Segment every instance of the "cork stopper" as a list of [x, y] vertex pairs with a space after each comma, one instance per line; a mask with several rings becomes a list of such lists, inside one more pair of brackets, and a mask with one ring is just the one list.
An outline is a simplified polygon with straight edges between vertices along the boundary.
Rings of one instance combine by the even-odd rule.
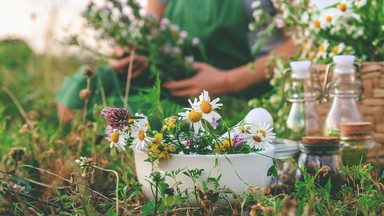
[[305, 136], [307, 137], [302, 137], [302, 143], [306, 145], [327, 146], [330, 146], [339, 145], [339, 137], [330, 137], [312, 136]]
[[372, 123], [370, 122], [348, 122], [346, 123], [341, 123], [340, 126], [341, 133], [344, 135], [350, 135], [348, 136], [357, 135], [361, 135], [368, 134], [372, 132]]

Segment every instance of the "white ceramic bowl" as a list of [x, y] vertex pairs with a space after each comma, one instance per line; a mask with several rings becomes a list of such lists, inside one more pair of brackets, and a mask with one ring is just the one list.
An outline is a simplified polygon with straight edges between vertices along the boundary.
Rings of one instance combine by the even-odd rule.
[[[274, 157], [274, 148], [272, 145], [268, 145], [265, 150], [261, 151], [258, 153], [243, 154], [213, 155], [192, 155], [172, 154], [170, 160], [162, 160], [157, 166], [155, 170], [165, 172], [184, 168], [191, 169], [204, 169], [202, 176], [197, 181], [198, 185], [202, 188], [202, 182], [207, 180], [208, 177], [217, 177], [221, 174], [220, 186], [228, 188], [239, 195], [246, 189], [247, 185], [261, 188], [265, 188], [269, 185], [271, 178], [267, 176], [268, 169], [274, 164], [270, 157]], [[149, 156], [145, 153], [134, 149], [135, 163], [138, 180], [143, 186], [143, 191], [149, 199], [154, 199], [151, 191], [150, 184], [146, 181], [151, 173], [151, 163], [143, 161]], [[177, 181], [182, 183], [179, 187], [182, 191], [189, 190], [187, 191], [192, 192], [194, 188], [193, 181], [181, 172], [177, 177]], [[171, 186], [176, 182], [172, 179], [167, 177], [166, 181]], [[218, 163], [216, 167], [215, 166], [216, 158]]]

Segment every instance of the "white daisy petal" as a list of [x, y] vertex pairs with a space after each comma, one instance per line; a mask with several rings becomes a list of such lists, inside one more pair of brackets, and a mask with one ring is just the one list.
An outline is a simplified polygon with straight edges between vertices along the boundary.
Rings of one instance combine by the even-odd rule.
[[144, 151], [147, 149], [147, 144], [151, 142], [152, 142], [152, 138], [147, 136], [146, 131], [147, 133], [147, 126], [143, 124], [138, 124], [140, 125], [133, 125], [131, 128], [131, 135], [134, 139], [132, 142], [132, 144], [137, 150]]
[[117, 151], [124, 151], [125, 149], [126, 144], [127, 146], [126, 139], [128, 138], [128, 134], [122, 130], [114, 130], [110, 135], [110, 148], [115, 147], [119, 150]]

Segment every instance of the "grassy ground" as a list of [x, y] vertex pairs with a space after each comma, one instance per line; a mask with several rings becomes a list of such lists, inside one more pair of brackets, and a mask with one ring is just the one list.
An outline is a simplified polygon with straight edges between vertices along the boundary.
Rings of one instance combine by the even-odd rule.
[[[217, 191], [206, 191], [201, 196], [201, 205], [197, 208], [191, 207], [177, 195], [174, 205], [167, 204], [165, 199], [147, 201], [141, 192], [136, 179], [131, 150], [121, 153], [110, 150], [109, 145], [104, 139], [104, 130], [106, 122], [97, 112], [93, 121], [84, 121], [80, 112], [76, 113], [76, 121], [70, 125], [61, 125], [57, 120], [53, 97], [64, 76], [73, 72], [82, 64], [89, 61], [81, 61], [74, 57], [55, 57], [48, 55], [37, 55], [22, 41], [9, 40], [0, 42], [0, 201], [0, 214], [5, 215], [114, 215], [117, 209], [122, 215], [153, 214], [155, 205], [161, 214], [180, 215], [238, 215], [242, 214], [259, 215], [317, 214], [324, 215], [356, 215], [381, 214], [384, 204], [384, 185], [370, 176], [371, 167], [358, 166], [343, 171], [349, 182], [340, 192], [339, 196], [331, 196], [332, 190], [330, 186], [319, 187], [315, 178], [307, 176], [297, 184], [293, 194], [271, 194], [250, 188], [249, 193], [237, 198], [239, 202], [233, 205], [224, 205], [216, 203], [214, 198]], [[95, 170], [93, 174], [81, 177], [82, 171], [74, 161], [81, 156], [91, 157], [95, 166], [90, 166]], [[118, 198], [116, 201], [116, 183], [118, 179]], [[243, 113], [235, 112], [231, 116], [239, 116]], [[323, 170], [319, 176], [326, 175]], [[238, 117], [233, 117], [233, 122]], [[117, 178], [114, 171], [118, 174]]]

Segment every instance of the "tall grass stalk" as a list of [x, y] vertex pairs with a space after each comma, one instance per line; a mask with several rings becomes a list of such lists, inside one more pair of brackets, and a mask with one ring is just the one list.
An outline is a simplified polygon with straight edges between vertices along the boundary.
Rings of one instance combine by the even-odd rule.
[[132, 77], [132, 72], [134, 60], [135, 56], [136, 48], [132, 48], [132, 52], [131, 52], [129, 64], [128, 73], [126, 84], [126, 87], [124, 101], [124, 108], [128, 109], [128, 98], [130, 87], [130, 85]]
[[119, 180], [119, 176], [117, 172], [115, 170], [105, 169], [98, 166], [94, 165], [94, 168], [107, 172], [110, 172], [115, 174], [116, 178], [116, 186], [115, 190], [116, 204], [116, 215], [119, 215], [119, 197], [118, 192]]

